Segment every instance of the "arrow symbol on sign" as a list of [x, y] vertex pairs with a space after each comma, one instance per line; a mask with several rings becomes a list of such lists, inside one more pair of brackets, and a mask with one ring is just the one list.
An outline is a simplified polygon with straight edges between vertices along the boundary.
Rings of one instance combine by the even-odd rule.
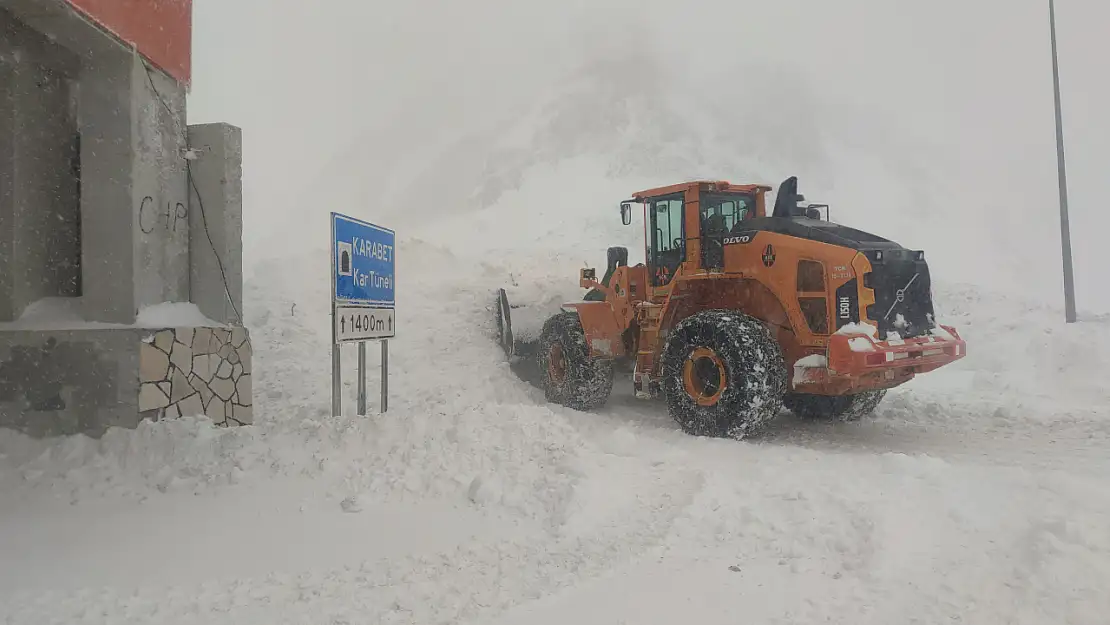
[[391, 317], [393, 316], [389, 317], [388, 322], [389, 329], [391, 332], [392, 328], [392, 324], [393, 318]]
[[346, 331], [345, 330], [345, 317], [341, 316], [340, 318], [341, 324], [341, 333]]

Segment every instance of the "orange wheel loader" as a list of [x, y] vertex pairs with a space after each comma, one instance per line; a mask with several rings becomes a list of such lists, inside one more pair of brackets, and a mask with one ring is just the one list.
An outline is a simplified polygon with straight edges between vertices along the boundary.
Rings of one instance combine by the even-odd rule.
[[563, 302], [547, 315], [525, 319], [501, 288], [495, 304], [499, 340], [509, 357], [531, 359], [547, 400], [579, 410], [597, 409], [608, 400], [617, 371], [628, 371], [638, 398], [664, 397], [671, 415], [684, 431], [692, 435], [742, 438], [755, 433], [784, 407], [802, 418], [855, 420], [872, 412], [891, 388], [966, 356], [966, 345], [954, 328], [938, 324], [934, 318], [929, 270], [923, 252], [907, 249], [892, 241], [829, 221], [827, 205], [805, 204], [794, 176], [781, 183], [771, 215], [766, 213], [765, 194], [773, 188], [757, 184], [736, 185], [721, 181], [694, 181], [638, 192], [619, 206], [623, 224], [630, 225], [633, 203], [643, 204], [647, 262], [629, 267], [627, 248], [609, 248], [607, 272], [599, 280], [594, 269], [581, 269], [579, 283], [587, 291], [581, 301]]

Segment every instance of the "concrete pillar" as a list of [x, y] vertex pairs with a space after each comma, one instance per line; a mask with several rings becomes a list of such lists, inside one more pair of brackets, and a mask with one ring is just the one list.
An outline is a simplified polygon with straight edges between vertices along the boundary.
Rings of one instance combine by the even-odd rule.
[[184, 153], [187, 137], [185, 118], [185, 90], [163, 72], [145, 63], [136, 53], [132, 56], [131, 101], [133, 120], [133, 148], [131, 204], [133, 210], [135, 309], [165, 302], [189, 302], [189, 278], [190, 226]]
[[87, 60], [82, 69], [81, 111], [82, 115], [82, 234], [85, 318], [91, 321], [132, 323], [139, 309], [161, 302], [189, 302], [189, 225], [183, 152], [186, 140], [184, 90], [161, 72], [146, 65], [140, 56], [121, 47]]
[[199, 155], [191, 164], [192, 180], [189, 197], [191, 299], [206, 316], [218, 322], [242, 325], [242, 138], [240, 129], [232, 125], [219, 123], [189, 126], [189, 144]]
[[120, 45], [84, 60], [81, 71], [81, 184], [83, 299], [85, 320], [129, 324], [135, 320], [135, 284], [133, 279], [134, 253], [133, 234], [135, 209], [132, 194], [132, 153], [134, 120], [132, 107], [133, 71], [131, 52]]

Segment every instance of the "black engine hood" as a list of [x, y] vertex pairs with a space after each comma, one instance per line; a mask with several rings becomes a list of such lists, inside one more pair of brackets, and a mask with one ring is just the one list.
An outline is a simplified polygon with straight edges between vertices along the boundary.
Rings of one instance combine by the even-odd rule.
[[801, 217], [762, 217], [741, 222], [743, 231], [761, 231], [772, 232], [857, 250], [895, 250], [906, 249], [897, 243], [870, 233], [831, 222]]

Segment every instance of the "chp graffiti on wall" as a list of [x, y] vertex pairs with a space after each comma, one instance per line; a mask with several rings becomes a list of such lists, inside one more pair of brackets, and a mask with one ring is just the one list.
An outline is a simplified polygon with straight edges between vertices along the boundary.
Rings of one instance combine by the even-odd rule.
[[179, 228], [188, 228], [188, 221], [189, 209], [184, 203], [170, 200], [160, 201], [155, 200], [153, 196], [148, 195], [143, 197], [138, 206], [138, 223], [141, 231], [145, 234], [150, 234], [159, 229], [175, 234]]

